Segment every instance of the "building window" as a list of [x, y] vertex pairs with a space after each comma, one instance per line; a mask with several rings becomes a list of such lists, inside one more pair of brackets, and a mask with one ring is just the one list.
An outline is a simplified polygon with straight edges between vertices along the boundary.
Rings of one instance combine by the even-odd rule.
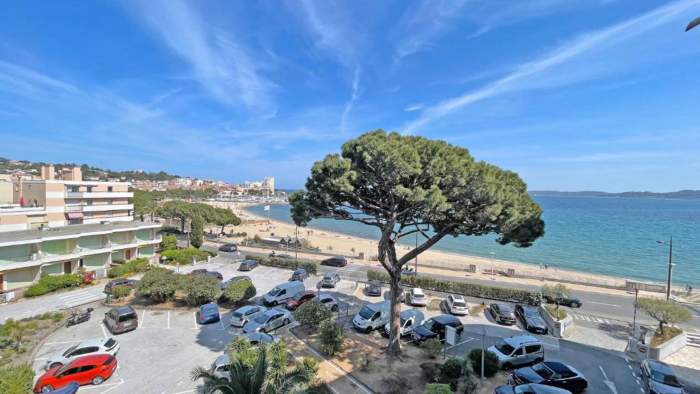
[[113, 192], [113, 186], [108, 186], [108, 192]]

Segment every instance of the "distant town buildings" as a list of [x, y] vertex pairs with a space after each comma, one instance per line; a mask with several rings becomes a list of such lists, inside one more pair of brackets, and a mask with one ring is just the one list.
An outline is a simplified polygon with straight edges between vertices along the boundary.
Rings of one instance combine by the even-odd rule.
[[247, 181], [242, 184], [232, 184], [221, 181], [207, 180], [186, 177], [174, 178], [176, 179], [159, 181], [153, 180], [133, 180], [130, 184], [136, 189], [151, 191], [164, 191], [174, 189], [197, 190], [202, 190], [213, 189], [219, 192], [219, 195], [223, 197], [229, 197], [245, 195], [271, 196], [275, 194], [275, 181], [274, 177], [266, 177], [261, 181]]

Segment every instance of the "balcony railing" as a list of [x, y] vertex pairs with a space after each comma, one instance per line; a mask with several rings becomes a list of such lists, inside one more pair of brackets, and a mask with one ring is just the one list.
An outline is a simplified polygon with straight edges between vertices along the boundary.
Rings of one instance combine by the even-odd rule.
[[133, 204], [105, 204], [101, 205], [86, 205], [82, 206], [82, 212], [100, 212], [104, 211], [127, 210], [133, 210], [134, 207]]
[[86, 192], [88, 191], [81, 192], [65, 191], [65, 197], [68, 198], [89, 199], [90, 198], [133, 198], [133, 192]]

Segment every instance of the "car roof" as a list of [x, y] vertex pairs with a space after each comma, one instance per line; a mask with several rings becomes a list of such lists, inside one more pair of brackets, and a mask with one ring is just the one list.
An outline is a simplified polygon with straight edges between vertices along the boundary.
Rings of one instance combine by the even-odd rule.
[[413, 289], [412, 287], [412, 292], [416, 294], [424, 294], [424, 293], [423, 289], [415, 287]]
[[135, 310], [129, 305], [125, 306], [123, 306], [115, 308], [112, 309], [114, 310], [119, 314], [135, 313]]
[[96, 354], [90, 355], [82, 356], [76, 359], [69, 364], [70, 368], [76, 367], [99, 364], [103, 363], [111, 356], [107, 354]]
[[214, 309], [214, 308], [218, 309], [218, 305], [214, 303], [208, 303], [200, 306], [200, 309]]
[[215, 359], [214, 364], [215, 365], [218, 367], [218, 366], [227, 365], [230, 363], [230, 359], [228, 355], [220, 355]]
[[455, 294], [450, 294], [450, 295], [454, 300], [458, 300], [463, 301], [465, 300], [463, 295]]
[[306, 269], [302, 268], [299, 268], [295, 270], [294, 273], [299, 273], [306, 272]]
[[423, 312], [419, 310], [414, 308], [415, 309], [407, 309], [400, 312], [400, 318], [407, 319], [411, 317], [418, 316], [423, 316]]
[[444, 314], [436, 316], [435, 315], [432, 319], [438, 322], [443, 324], [455, 321], [459, 321], [461, 322], [458, 318], [452, 315]]
[[324, 272], [324, 277], [329, 276], [334, 276], [338, 275], [337, 273], [333, 272], [326, 272], [325, 274]]
[[239, 308], [235, 310], [237, 311], [243, 312], [256, 308], [261, 308], [257, 305], [246, 305]]
[[82, 348], [83, 347], [98, 346], [102, 346], [107, 339], [97, 338], [93, 339], [90, 339], [81, 341], [78, 345], [78, 347]]
[[322, 293], [319, 295], [319, 299], [330, 299], [328, 298], [335, 300], [335, 296], [334, 298], [332, 295], [324, 293]]
[[556, 361], [545, 361], [544, 364], [549, 368], [556, 372], [561, 373], [568, 372], [570, 371], [575, 373], [579, 372], [574, 369], [563, 363]]
[[270, 316], [274, 314], [281, 313], [285, 312], [284, 311], [280, 309], [277, 309], [273, 308], [271, 309], [267, 309], [263, 314], [266, 316]]
[[535, 342], [540, 343], [542, 342], [538, 340], [538, 339], [530, 335], [520, 335], [516, 336], [513, 336], [506, 338], [503, 340], [513, 346], [518, 346], [522, 344]]
[[257, 260], [253, 259], [246, 259], [241, 262], [242, 263], [257, 263]]
[[669, 375], [674, 375], [674, 372], [672, 368], [667, 364], [659, 361], [647, 359], [647, 365], [648, 363], [650, 369]]

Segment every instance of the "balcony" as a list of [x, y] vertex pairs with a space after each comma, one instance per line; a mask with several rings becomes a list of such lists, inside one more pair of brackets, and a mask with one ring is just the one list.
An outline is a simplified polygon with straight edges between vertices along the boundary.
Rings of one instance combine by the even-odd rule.
[[89, 199], [112, 198], [133, 198], [133, 192], [73, 192], [67, 191], [65, 194], [65, 198]]
[[103, 205], [82, 205], [82, 212], [102, 212], [106, 211], [125, 210], [133, 210], [134, 206], [133, 204], [107, 204]]

